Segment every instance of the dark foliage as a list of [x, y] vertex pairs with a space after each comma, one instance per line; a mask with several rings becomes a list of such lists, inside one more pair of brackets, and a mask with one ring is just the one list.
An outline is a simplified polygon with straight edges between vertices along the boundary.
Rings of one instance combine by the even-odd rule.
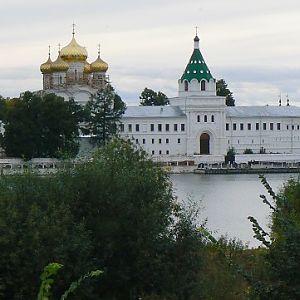
[[145, 88], [142, 92], [140, 96], [140, 105], [145, 106], [161, 106], [168, 105], [169, 103], [169, 101], [167, 97], [164, 93], [160, 92], [156, 92], [151, 89]]
[[79, 134], [78, 129], [78, 108], [73, 101], [67, 102], [64, 99], [53, 94], [48, 94], [42, 97], [30, 92], [25, 92], [21, 98], [10, 99], [5, 102], [5, 110], [3, 118], [4, 127], [5, 131], [2, 140], [2, 145], [7, 156], [16, 157], [21, 157], [26, 159], [30, 159], [34, 157], [61, 157], [65, 156], [72, 157], [77, 154], [79, 147], [77, 139]]
[[225, 99], [227, 107], [228, 106], [235, 106], [235, 100], [234, 100], [232, 92], [228, 89], [228, 86], [224, 79], [221, 79], [217, 81], [216, 86], [216, 90], [217, 96], [222, 96], [226, 97]]

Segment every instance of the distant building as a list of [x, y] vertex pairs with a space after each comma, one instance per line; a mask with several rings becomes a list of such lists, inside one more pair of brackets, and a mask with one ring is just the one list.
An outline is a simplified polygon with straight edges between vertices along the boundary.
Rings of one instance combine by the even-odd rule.
[[[194, 49], [183, 74], [178, 81], [178, 97], [170, 98], [170, 106], [128, 106], [120, 125], [120, 135], [125, 138], [131, 139], [158, 160], [167, 161], [187, 158], [196, 162], [206, 162], [222, 161], [229, 148], [234, 148], [237, 153], [243, 153], [246, 149], [250, 149], [255, 153], [300, 154], [300, 108], [292, 106], [266, 106], [244, 106], [226, 107], [225, 98], [216, 96], [216, 82], [204, 60], [199, 48], [199, 39], [197, 34], [194, 39]], [[73, 36], [71, 42], [59, 51], [57, 58], [53, 63], [50, 58], [40, 67], [43, 77], [43, 92], [53, 92], [67, 100], [72, 98], [80, 104], [85, 104], [97, 90], [105, 86], [110, 81], [106, 74], [108, 66], [100, 57], [100, 49], [97, 58], [92, 64], [87, 62], [88, 55], [86, 49], [77, 43], [73, 32]]]
[[49, 51], [48, 60], [39, 67], [43, 75], [43, 91], [47, 93], [54, 93], [65, 98], [65, 100], [73, 99], [80, 104], [85, 104], [97, 90], [104, 87], [108, 83], [109, 79], [106, 73], [109, 65], [100, 58], [100, 48], [98, 51], [98, 57], [94, 62], [90, 63], [87, 62], [88, 53], [86, 49], [78, 44], [75, 38], [75, 34], [73, 29], [73, 36], [69, 44], [58, 51], [58, 55], [56, 60], [52, 61], [50, 57], [50, 49]]
[[122, 119], [121, 136], [129, 138], [141, 146], [150, 154], [159, 160], [167, 160], [185, 157], [196, 162], [207, 161], [207, 162], [222, 161], [229, 148], [234, 148], [236, 153], [241, 154], [247, 149], [251, 149], [255, 153], [300, 154], [300, 108], [292, 106], [287, 102], [287, 106], [244, 106], [226, 107], [225, 98], [216, 96], [216, 82], [204, 60], [199, 48], [199, 39], [197, 35], [194, 39], [194, 50], [182, 76], [178, 81], [178, 97], [168, 99], [171, 105], [158, 107], [148, 107], [142, 106], [128, 107]]

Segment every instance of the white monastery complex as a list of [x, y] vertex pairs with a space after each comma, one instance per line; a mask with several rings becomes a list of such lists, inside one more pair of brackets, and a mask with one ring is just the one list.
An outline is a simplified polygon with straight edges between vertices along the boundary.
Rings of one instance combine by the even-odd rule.
[[[229, 107], [225, 105], [225, 97], [216, 96], [216, 80], [211, 73], [201, 53], [199, 46], [199, 39], [197, 34], [194, 39], [194, 48], [183, 74], [178, 81], [178, 97], [169, 98], [170, 105], [164, 106], [129, 106], [121, 120], [119, 133], [122, 137], [131, 139], [135, 143], [139, 145], [155, 159], [165, 161], [187, 160], [195, 163], [206, 162], [223, 162], [228, 149], [233, 148], [237, 154], [241, 154], [250, 149], [255, 153], [274, 154], [280, 154], [284, 157], [291, 156], [300, 157], [300, 108], [288, 104], [276, 106], [237, 106]], [[53, 92], [67, 100], [71, 98], [81, 104], [85, 104], [96, 91], [106, 85], [109, 81], [107, 74], [108, 66], [100, 57], [100, 49], [95, 61], [91, 63], [86, 62], [88, 55], [86, 49], [77, 43], [73, 32], [73, 36], [71, 42], [59, 51], [57, 58], [53, 63], [50, 58], [40, 67], [43, 77], [43, 92]]]

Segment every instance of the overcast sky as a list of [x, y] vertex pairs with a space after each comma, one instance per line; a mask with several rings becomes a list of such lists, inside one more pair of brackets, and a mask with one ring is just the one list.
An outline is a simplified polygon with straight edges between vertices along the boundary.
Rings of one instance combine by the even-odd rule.
[[254, 0], [250, 1], [236, 0], [112, 0], [108, 1], [96, 0], [54, 0], [50, 1], [32, 0], [3, 0], [1, 4], [0, 33], [0, 94], [6, 97], [18, 96], [24, 90], [38, 90], [42, 88], [42, 78], [39, 67], [47, 59], [48, 45], [52, 46], [52, 59], [56, 59], [59, 42], [64, 46], [69, 43], [72, 36], [72, 22], [76, 22], [76, 38], [79, 44], [86, 47], [89, 54], [88, 62], [95, 60], [97, 55], [97, 45], [101, 43], [101, 56], [109, 65], [108, 73], [112, 83], [120, 95], [129, 104], [138, 104], [141, 91], [146, 87], [162, 91], [170, 97], [177, 95], [177, 81], [181, 76], [192, 52], [195, 26], [199, 26], [200, 49], [213, 76], [217, 79], [224, 78], [234, 95], [237, 105], [277, 105], [280, 93], [284, 102], [288, 93], [291, 104], [300, 105], [300, 0]]

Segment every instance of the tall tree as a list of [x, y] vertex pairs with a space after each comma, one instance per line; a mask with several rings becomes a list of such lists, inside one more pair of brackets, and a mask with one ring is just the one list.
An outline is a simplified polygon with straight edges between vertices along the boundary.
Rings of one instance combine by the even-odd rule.
[[145, 106], [157, 106], [168, 105], [169, 103], [169, 101], [167, 97], [164, 93], [160, 92], [156, 92], [151, 89], [145, 88], [142, 92], [139, 98], [140, 98], [140, 105]]
[[224, 96], [226, 101], [226, 105], [229, 106], [235, 106], [235, 100], [234, 100], [232, 92], [228, 89], [228, 86], [224, 79], [219, 79], [216, 84], [216, 88], [217, 96]]
[[117, 126], [123, 113], [125, 112], [126, 106], [119, 95], [116, 94], [112, 86], [109, 85], [104, 88], [98, 91], [92, 96], [91, 100], [87, 103], [85, 108], [86, 112], [86, 118], [84, 127], [83, 132], [91, 136], [91, 142], [99, 146], [105, 145], [109, 139], [117, 133]]
[[42, 97], [36, 94], [29, 92], [25, 92], [21, 98], [17, 98], [6, 101], [6, 112], [3, 121], [5, 130], [2, 141], [2, 146], [8, 156], [21, 157], [28, 159], [35, 157], [60, 157], [63, 155], [74, 156], [78, 153], [79, 145], [77, 139], [79, 134], [78, 119], [78, 115], [74, 111], [74, 106], [71, 102], [64, 101], [64, 99], [53, 94], [47, 94]]

